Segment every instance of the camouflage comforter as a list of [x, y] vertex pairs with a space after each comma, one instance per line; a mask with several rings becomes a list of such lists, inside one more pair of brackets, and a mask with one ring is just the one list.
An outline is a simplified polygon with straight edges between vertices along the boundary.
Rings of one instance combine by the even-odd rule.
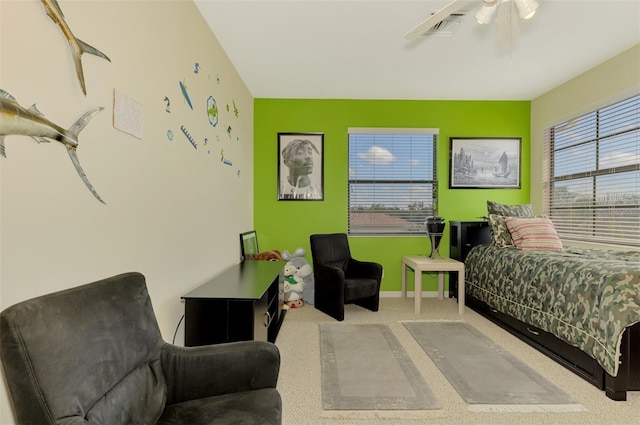
[[640, 321], [640, 252], [622, 252], [566, 247], [564, 252], [538, 251], [524, 251], [511, 247], [484, 245], [474, 247], [465, 260], [466, 275], [465, 280], [466, 292], [502, 312], [550, 333], [590, 355], [612, 376], [617, 376], [621, 339], [624, 329]]

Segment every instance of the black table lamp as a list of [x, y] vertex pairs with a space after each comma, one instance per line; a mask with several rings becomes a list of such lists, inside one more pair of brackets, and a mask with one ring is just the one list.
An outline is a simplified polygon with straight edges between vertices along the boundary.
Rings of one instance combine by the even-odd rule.
[[426, 230], [431, 242], [431, 249], [430, 258], [441, 257], [438, 250], [440, 242], [442, 238], [445, 227], [445, 219], [442, 217], [426, 217], [425, 224]]

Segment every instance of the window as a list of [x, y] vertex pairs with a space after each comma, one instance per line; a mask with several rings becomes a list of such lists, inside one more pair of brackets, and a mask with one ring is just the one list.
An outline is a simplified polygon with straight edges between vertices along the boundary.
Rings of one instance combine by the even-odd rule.
[[436, 162], [437, 129], [349, 128], [349, 193], [348, 230], [350, 235], [425, 234], [425, 218], [436, 214], [437, 199]]
[[628, 99], [597, 110], [547, 129], [544, 134], [545, 182], [544, 213], [549, 215], [561, 236], [565, 239], [635, 246], [640, 246], [640, 94]]

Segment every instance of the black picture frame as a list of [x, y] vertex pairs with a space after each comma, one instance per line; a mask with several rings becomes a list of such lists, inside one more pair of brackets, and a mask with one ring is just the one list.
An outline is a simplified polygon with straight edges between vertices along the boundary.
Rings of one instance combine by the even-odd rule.
[[259, 252], [257, 234], [255, 230], [244, 232], [239, 234], [240, 239], [241, 261], [249, 260], [253, 260], [254, 256], [258, 254]]
[[521, 189], [521, 166], [522, 158], [521, 151], [522, 139], [517, 137], [450, 137], [450, 160], [449, 189]]
[[324, 133], [308, 132], [280, 132], [278, 136], [278, 201], [324, 201]]

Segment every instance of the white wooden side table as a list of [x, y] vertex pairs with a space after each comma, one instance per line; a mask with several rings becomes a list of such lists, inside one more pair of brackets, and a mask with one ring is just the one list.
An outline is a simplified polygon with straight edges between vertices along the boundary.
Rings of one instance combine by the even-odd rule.
[[406, 299], [407, 293], [407, 286], [406, 282], [407, 270], [407, 266], [415, 271], [414, 288], [414, 306], [415, 314], [420, 314], [421, 310], [422, 290], [422, 272], [438, 272], [438, 299], [444, 299], [444, 272], [458, 272], [458, 314], [464, 314], [465, 304], [465, 274], [464, 263], [448, 258], [431, 258], [427, 256], [403, 256], [402, 261], [402, 297]]

